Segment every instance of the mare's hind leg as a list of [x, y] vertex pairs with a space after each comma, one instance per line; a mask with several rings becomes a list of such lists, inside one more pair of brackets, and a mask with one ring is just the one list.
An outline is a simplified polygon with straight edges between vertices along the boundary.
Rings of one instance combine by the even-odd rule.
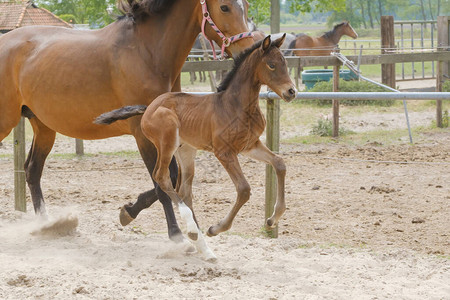
[[33, 116], [30, 120], [34, 133], [33, 142], [25, 164], [26, 179], [30, 191], [35, 213], [47, 218], [41, 186], [41, 177], [45, 161], [53, 146], [55, 139], [56, 133], [43, 124], [40, 120]]
[[[125, 226], [135, 219], [141, 211], [149, 207], [158, 200], [158, 195], [157, 197], [156, 188], [142, 193], [139, 195], [137, 200], [134, 204], [130, 202], [130, 203], [126, 204], [121, 208], [120, 215], [120, 221], [121, 225]], [[174, 187], [176, 186], [178, 169], [177, 163], [174, 157], [171, 162], [169, 167], [170, 171], [170, 176]]]

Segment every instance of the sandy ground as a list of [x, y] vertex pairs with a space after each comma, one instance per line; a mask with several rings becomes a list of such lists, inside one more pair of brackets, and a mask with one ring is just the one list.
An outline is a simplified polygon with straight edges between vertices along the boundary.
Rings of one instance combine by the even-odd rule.
[[[280, 152], [288, 167], [286, 188], [288, 209], [280, 222], [278, 239], [268, 239], [262, 231], [264, 220], [264, 183], [265, 165], [246, 158], [241, 158], [242, 167], [252, 188], [252, 197], [239, 213], [230, 231], [206, 240], [219, 259], [216, 263], [205, 262], [198, 253], [186, 253], [184, 246], [168, 241], [162, 206], [158, 203], [144, 211], [126, 228], [118, 223], [119, 208], [150, 187], [149, 177], [139, 156], [132, 137], [126, 136], [97, 141], [85, 141], [85, 157], [53, 155], [47, 161], [42, 182], [51, 221], [36, 220], [29, 198], [27, 214], [14, 211], [13, 164], [8, 155], [12, 153], [12, 143], [5, 141], [0, 148], [0, 211], [0, 299], [327, 299], [450, 299], [450, 168], [450, 130], [415, 136], [415, 145], [406, 144], [406, 138], [389, 147], [373, 141], [359, 147], [338, 144], [318, 145], [302, 145], [282, 144]], [[203, 231], [224, 217], [234, 202], [235, 190], [227, 174], [210, 153], [200, 152], [196, 160], [196, 178], [194, 182], [195, 210]], [[369, 131], [379, 127], [404, 128], [404, 114], [366, 112], [362, 118], [345, 117], [341, 120], [343, 125], [357, 132]], [[74, 152], [74, 141], [58, 135], [52, 154], [70, 154]], [[434, 116], [431, 111], [409, 114], [414, 126], [429, 125]], [[307, 127], [296, 127], [282, 131], [282, 138], [308, 133]], [[65, 222], [58, 232], [42, 229], [58, 220]], [[127, 151], [119, 156], [104, 153]]]
[[[373, 142], [363, 146], [329, 145], [282, 145], [280, 152], [288, 167], [286, 191], [288, 209], [280, 222], [278, 239], [267, 239], [262, 232], [264, 217], [264, 165], [249, 159], [241, 158], [242, 167], [252, 188], [252, 197], [239, 213], [230, 231], [206, 240], [218, 257], [217, 263], [206, 262], [196, 253], [186, 254], [183, 247], [168, 241], [161, 204], [157, 203], [143, 213], [129, 226], [123, 228], [118, 222], [118, 210], [124, 203], [135, 200], [138, 194], [150, 187], [149, 178], [138, 155], [114, 156], [100, 153], [136, 149], [131, 137], [85, 142], [86, 152], [92, 154], [81, 158], [49, 157], [45, 169], [42, 184], [51, 220], [77, 220], [79, 224], [75, 231], [63, 236], [38, 230], [45, 224], [35, 219], [30, 202], [26, 214], [14, 211], [13, 173], [12, 158], [0, 158], [0, 299], [69, 299], [171, 299], [175, 298], [264, 299], [450, 299], [450, 207], [450, 130], [419, 136], [415, 145], [403, 144], [383, 146]], [[235, 191], [226, 173], [209, 153], [201, 152], [197, 158], [197, 176], [194, 183], [195, 210], [203, 231], [225, 216], [234, 201]], [[73, 140], [59, 137], [53, 153], [73, 153]], [[0, 149], [0, 154], [12, 153], [10, 143], [5, 143]]]

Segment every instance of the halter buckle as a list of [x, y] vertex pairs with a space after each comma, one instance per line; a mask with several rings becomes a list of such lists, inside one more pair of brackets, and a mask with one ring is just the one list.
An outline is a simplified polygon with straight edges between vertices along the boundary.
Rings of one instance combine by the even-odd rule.
[[200, 0], [200, 4], [203, 4], [201, 5], [205, 4], [206, 0]]
[[225, 46], [225, 47], [229, 47], [231, 43], [231, 40], [229, 38], [225, 37], [223, 40], [223, 42]]

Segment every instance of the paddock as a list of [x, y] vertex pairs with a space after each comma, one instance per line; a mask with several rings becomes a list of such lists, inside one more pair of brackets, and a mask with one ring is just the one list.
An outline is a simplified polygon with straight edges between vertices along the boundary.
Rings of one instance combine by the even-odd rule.
[[[86, 156], [80, 157], [73, 154], [73, 140], [60, 136], [44, 170], [43, 187], [51, 217], [64, 216], [70, 213], [78, 218], [79, 226], [75, 233], [62, 237], [29, 235], [38, 227], [30, 203], [26, 214], [14, 211], [12, 144], [6, 140], [0, 150], [0, 175], [4, 184], [0, 188], [0, 240], [0, 269], [2, 276], [0, 283], [0, 298], [62, 298], [73, 297], [113, 299], [151, 298], [154, 294], [163, 299], [220, 297], [277, 298], [328, 298], [365, 297], [444, 298], [449, 294], [449, 200], [450, 132], [446, 129], [415, 135], [415, 145], [409, 145], [407, 137], [393, 144], [381, 146], [375, 139], [362, 145], [330, 144], [303, 145], [281, 142], [280, 152], [287, 165], [287, 210], [280, 223], [278, 240], [267, 239], [262, 231], [264, 216], [264, 164], [242, 158], [243, 169], [252, 187], [252, 196], [236, 218], [230, 232], [206, 240], [220, 259], [214, 264], [204, 262], [195, 254], [187, 255], [167, 239], [164, 215], [159, 204], [145, 211], [128, 227], [122, 227], [118, 221], [119, 207], [137, 197], [137, 193], [149, 184], [145, 168], [130, 137], [85, 142]], [[225, 171], [210, 154], [203, 152], [197, 158], [197, 176], [194, 182], [194, 206], [202, 229], [206, 230], [228, 211], [236, 193]], [[387, 120], [403, 117], [400, 109], [395, 115], [383, 112], [376, 116], [364, 115], [366, 127], [379, 126], [382, 115], [387, 115], [386, 126], [396, 127]], [[419, 115], [411, 111], [413, 120], [428, 123], [434, 118], [434, 107]], [[357, 121], [343, 118], [343, 126], [359, 126]], [[282, 110], [281, 133], [285, 131], [283, 121], [289, 111]]]
[[[43, 225], [34, 217], [28, 196], [28, 210], [25, 214], [14, 210], [14, 167], [12, 163], [13, 138], [6, 139], [0, 149], [0, 241], [0, 299], [44, 298], [121, 299], [162, 298], [239, 298], [284, 299], [383, 298], [442, 299], [450, 295], [450, 232], [448, 224], [450, 185], [450, 133], [448, 129], [426, 130], [414, 135], [415, 143], [411, 146], [405, 134], [389, 141], [368, 137], [366, 142], [350, 143], [303, 144], [301, 140], [293, 142], [289, 135], [306, 135], [309, 129], [299, 126], [286, 130], [295, 115], [292, 108], [286, 107], [281, 112], [281, 143], [279, 152], [287, 164], [286, 197], [288, 209], [280, 222], [278, 239], [268, 239], [263, 231], [265, 186], [265, 165], [242, 157], [242, 168], [252, 188], [251, 200], [242, 208], [229, 232], [206, 240], [220, 259], [215, 263], [204, 262], [196, 253], [189, 254], [168, 240], [163, 213], [159, 203], [144, 211], [128, 227], [122, 227], [118, 220], [119, 209], [124, 203], [135, 200], [139, 192], [148, 188], [150, 181], [132, 137], [125, 136], [106, 140], [84, 142], [86, 156], [78, 156], [73, 153], [73, 140], [58, 135], [54, 149], [45, 167], [42, 185], [50, 217], [79, 221], [77, 229], [62, 236], [54, 232], [38, 230]], [[234, 200], [235, 190], [225, 171], [209, 153], [201, 152], [196, 159], [197, 176], [194, 182], [194, 205], [201, 229], [205, 230], [226, 214]], [[342, 107], [342, 126], [351, 126], [362, 132], [378, 127], [388, 128], [393, 131], [398, 127], [405, 128], [403, 111], [368, 111], [357, 118], [347, 118]], [[428, 126], [435, 117], [435, 107], [431, 106], [423, 112], [410, 111], [414, 125]]]

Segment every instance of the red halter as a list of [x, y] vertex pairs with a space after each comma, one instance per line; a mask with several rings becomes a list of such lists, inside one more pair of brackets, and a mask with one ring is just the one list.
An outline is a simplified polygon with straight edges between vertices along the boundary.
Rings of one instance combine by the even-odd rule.
[[253, 37], [253, 32], [246, 32], [235, 35], [229, 38], [227, 38], [215, 24], [211, 17], [206, 4], [206, 0], [200, 0], [200, 4], [202, 5], [202, 11], [203, 17], [201, 29], [203, 35], [209, 42], [213, 51], [213, 56], [215, 60], [217, 59], [214, 46], [212, 41], [206, 36], [205, 31], [206, 20], [219, 36], [222, 40], [221, 54], [221, 58], [224, 59], [224, 54], [226, 46], [227, 48], [232, 43], [244, 38]]

